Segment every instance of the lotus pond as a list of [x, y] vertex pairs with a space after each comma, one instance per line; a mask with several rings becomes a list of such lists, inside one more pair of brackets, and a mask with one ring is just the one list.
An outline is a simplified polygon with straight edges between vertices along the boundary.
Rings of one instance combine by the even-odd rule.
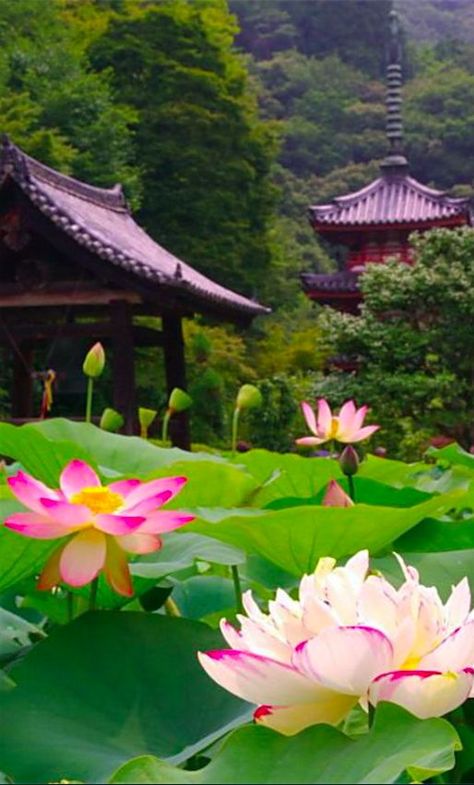
[[455, 445], [430, 451], [424, 462], [408, 464], [366, 454], [355, 472], [342, 470], [338, 459], [254, 450], [233, 456], [196, 453], [158, 447], [143, 439], [104, 432], [92, 424], [52, 419], [19, 427], [0, 423], [0, 454], [5, 457], [0, 488], [0, 646], [0, 768], [4, 782], [221, 783], [318, 783], [471, 782], [474, 771], [474, 702], [469, 700], [474, 676], [474, 626], [469, 589], [474, 560], [474, 457]]

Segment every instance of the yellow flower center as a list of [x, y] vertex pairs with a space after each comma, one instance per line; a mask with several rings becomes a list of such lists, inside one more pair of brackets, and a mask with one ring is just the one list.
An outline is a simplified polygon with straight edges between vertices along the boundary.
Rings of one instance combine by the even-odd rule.
[[400, 666], [400, 670], [417, 670], [421, 657], [417, 657], [416, 656], [412, 657], [408, 657], [406, 661]]
[[337, 417], [332, 417], [331, 424], [329, 431], [328, 436], [329, 439], [333, 439], [337, 436], [339, 428], [339, 418]]
[[94, 514], [109, 514], [115, 512], [123, 503], [123, 497], [119, 494], [112, 491], [106, 487], [92, 487], [88, 488], [84, 488], [80, 491], [74, 494], [69, 500], [74, 504], [86, 505]]

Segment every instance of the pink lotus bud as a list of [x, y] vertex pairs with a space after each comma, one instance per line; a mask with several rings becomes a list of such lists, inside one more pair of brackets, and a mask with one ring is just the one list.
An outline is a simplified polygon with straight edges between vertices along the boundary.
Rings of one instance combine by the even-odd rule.
[[357, 452], [351, 445], [347, 445], [344, 449], [339, 458], [339, 464], [342, 471], [346, 476], [351, 476], [356, 474], [358, 470], [359, 466], [359, 458]]
[[328, 485], [327, 489], [322, 501], [322, 506], [337, 507], [349, 507], [355, 505], [351, 498], [347, 495], [339, 484], [335, 480], [331, 480]]
[[89, 351], [86, 356], [83, 365], [83, 373], [90, 378], [97, 378], [102, 374], [105, 364], [105, 353], [101, 343], [97, 342]]

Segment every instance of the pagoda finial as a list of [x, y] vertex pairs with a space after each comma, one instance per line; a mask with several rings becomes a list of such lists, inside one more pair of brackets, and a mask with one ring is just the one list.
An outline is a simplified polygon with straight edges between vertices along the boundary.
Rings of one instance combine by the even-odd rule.
[[389, 152], [382, 165], [382, 169], [396, 171], [407, 168], [407, 161], [403, 153], [403, 132], [402, 109], [402, 68], [401, 64], [402, 56], [401, 33], [399, 17], [396, 11], [392, 10], [389, 16], [389, 23], [390, 35], [387, 50], [387, 61], [386, 126], [386, 133], [389, 144]]

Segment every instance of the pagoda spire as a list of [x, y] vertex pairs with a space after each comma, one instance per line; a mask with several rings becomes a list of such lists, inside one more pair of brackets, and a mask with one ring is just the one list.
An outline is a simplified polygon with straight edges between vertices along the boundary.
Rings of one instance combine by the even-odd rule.
[[386, 134], [389, 145], [389, 152], [382, 164], [383, 171], [387, 173], [396, 173], [402, 170], [406, 171], [408, 164], [403, 152], [402, 88], [402, 52], [400, 23], [397, 11], [391, 10], [389, 17], [389, 23], [390, 35], [387, 50], [387, 63], [386, 80], [387, 84], [386, 101]]

